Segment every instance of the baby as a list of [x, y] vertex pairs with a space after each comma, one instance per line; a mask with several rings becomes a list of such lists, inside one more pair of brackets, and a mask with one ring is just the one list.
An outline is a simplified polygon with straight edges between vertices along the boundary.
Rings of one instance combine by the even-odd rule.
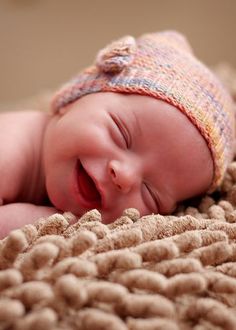
[[153, 213], [168, 214], [174, 211], [179, 202], [207, 192], [213, 192], [221, 182], [227, 166], [233, 155], [234, 119], [231, 99], [216, 77], [199, 61], [195, 58], [189, 45], [182, 35], [171, 30], [159, 33], [147, 34], [135, 40], [133, 37], [125, 37], [113, 43], [99, 52], [94, 65], [86, 69], [61, 89], [51, 100], [51, 114], [38, 111], [2, 113], [0, 117], [1, 158], [0, 163], [1, 182], [0, 189], [0, 236], [4, 237], [10, 230], [35, 221], [39, 217], [51, 215], [56, 212], [70, 211], [79, 216], [95, 207], [101, 212], [104, 224], [115, 220], [125, 208], [132, 207], [137, 208], [141, 215]]

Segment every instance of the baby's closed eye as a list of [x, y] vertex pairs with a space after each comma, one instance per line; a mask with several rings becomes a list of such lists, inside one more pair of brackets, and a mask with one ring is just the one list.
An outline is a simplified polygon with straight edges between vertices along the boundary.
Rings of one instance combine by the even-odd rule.
[[157, 198], [156, 195], [149, 185], [147, 183], [143, 183], [142, 188], [142, 196], [145, 203], [150, 211], [155, 213], [159, 213], [160, 209], [160, 206]]
[[116, 134], [117, 132], [117, 137], [115, 134], [115, 139], [118, 145], [119, 145], [123, 148], [124, 147], [128, 149], [130, 148], [131, 144], [131, 136], [129, 131], [125, 124], [117, 117], [113, 115], [111, 115], [112, 120], [114, 124], [114, 129]]

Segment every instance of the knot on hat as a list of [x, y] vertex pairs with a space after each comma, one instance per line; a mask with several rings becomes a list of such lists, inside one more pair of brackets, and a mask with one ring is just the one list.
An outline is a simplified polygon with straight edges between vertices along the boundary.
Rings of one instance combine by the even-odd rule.
[[101, 50], [98, 54], [96, 58], [96, 64], [98, 68], [102, 71], [106, 73], [117, 73], [123, 70], [127, 66], [133, 62], [135, 52], [137, 47], [135, 39], [131, 36], [126, 36], [114, 42], [109, 45]]

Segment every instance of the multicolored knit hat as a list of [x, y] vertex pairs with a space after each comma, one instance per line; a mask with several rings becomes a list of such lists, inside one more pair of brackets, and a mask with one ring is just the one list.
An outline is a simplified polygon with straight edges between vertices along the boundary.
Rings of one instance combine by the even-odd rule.
[[165, 31], [163, 32], [144, 35], [137, 39], [128, 36], [112, 43], [98, 53], [95, 64], [86, 69], [59, 90], [53, 98], [52, 103], [52, 110], [55, 114], [61, 108], [87, 94], [99, 92], [113, 92], [146, 95], [165, 101], [174, 106], [184, 113], [197, 128], [206, 141], [211, 152], [214, 164], [214, 179], [208, 192], [212, 192], [221, 182], [227, 166], [232, 159], [233, 155], [234, 123], [233, 104], [230, 96], [218, 80], [193, 54], [191, 48], [185, 38], [180, 34], [174, 31]]

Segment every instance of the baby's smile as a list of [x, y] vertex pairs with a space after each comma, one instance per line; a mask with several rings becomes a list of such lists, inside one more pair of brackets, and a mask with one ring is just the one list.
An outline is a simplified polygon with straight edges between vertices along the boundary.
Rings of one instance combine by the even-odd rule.
[[85, 169], [80, 161], [78, 160], [76, 164], [75, 177], [76, 182], [75, 189], [79, 204], [84, 207], [87, 208], [101, 208], [101, 201], [102, 201], [100, 193], [97, 188], [96, 184], [92, 178]]

